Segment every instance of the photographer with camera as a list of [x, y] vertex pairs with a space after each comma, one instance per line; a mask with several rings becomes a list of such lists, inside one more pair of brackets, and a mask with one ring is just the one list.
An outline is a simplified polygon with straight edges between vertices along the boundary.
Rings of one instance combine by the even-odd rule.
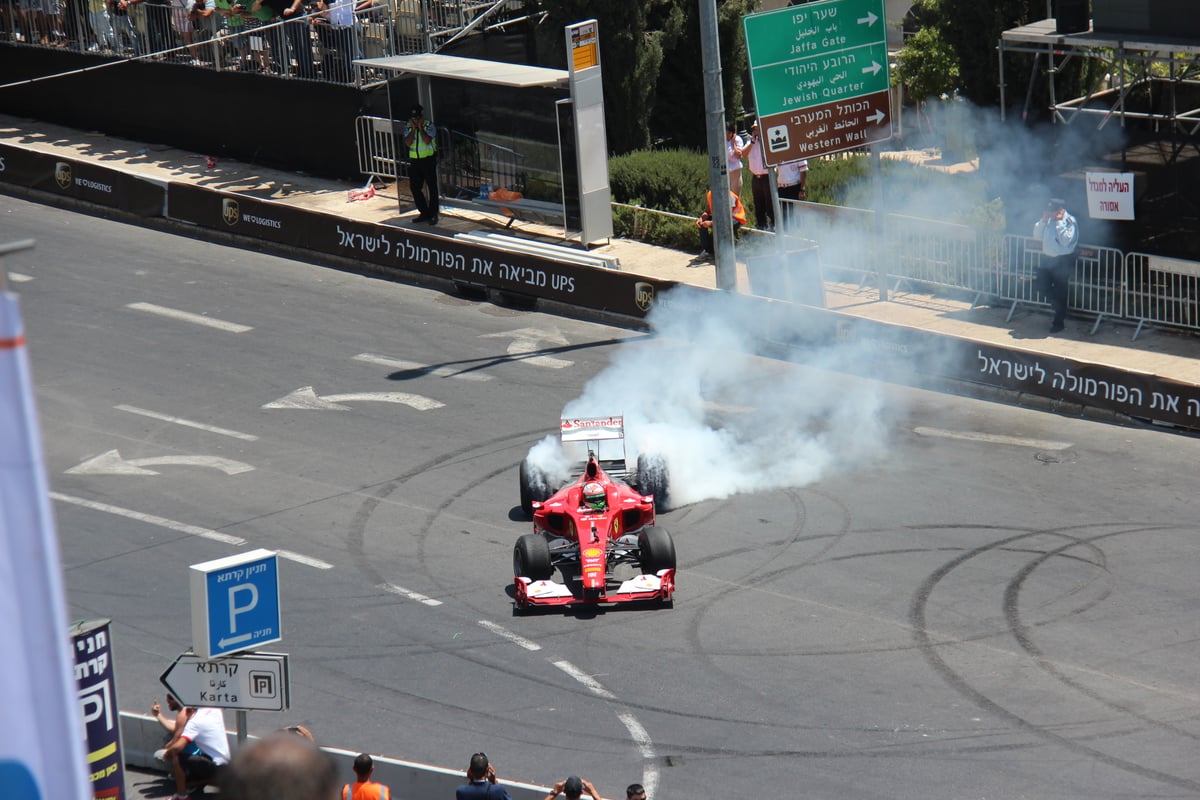
[[480, 752], [472, 755], [466, 775], [468, 783], [456, 788], [456, 800], [511, 800], [507, 791], [498, 781], [495, 769], [488, 760], [486, 754]]
[[408, 174], [410, 190], [418, 212], [415, 222], [426, 222], [437, 225], [439, 212], [439, 198], [436, 156], [436, 128], [433, 122], [424, 118], [423, 107], [419, 104], [412, 107], [402, 135], [409, 166]]

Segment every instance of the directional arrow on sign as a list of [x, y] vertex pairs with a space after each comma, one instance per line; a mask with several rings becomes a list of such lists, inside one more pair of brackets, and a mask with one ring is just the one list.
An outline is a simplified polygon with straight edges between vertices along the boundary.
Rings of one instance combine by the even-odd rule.
[[874, 113], [866, 117], [867, 120], [873, 122], [878, 125], [880, 123], [886, 118], [886, 114], [881, 110], [877, 109]]
[[114, 449], [82, 462], [66, 471], [67, 474], [149, 475], [159, 475], [158, 471], [146, 467], [174, 465], [207, 467], [217, 469], [228, 475], [233, 475], [254, 470], [253, 466], [234, 460], [214, 456], [196, 455], [152, 457], [133, 459], [123, 459], [118, 450]]
[[876, 15], [869, 11], [868, 12], [866, 17], [859, 18], [855, 21], [859, 24], [865, 24], [870, 28], [879, 19]]
[[875, 76], [883, 67], [878, 62], [872, 61], [871, 65], [866, 67], [861, 68], [863, 74], [869, 73]]
[[443, 403], [420, 395], [398, 392], [374, 392], [338, 394], [318, 396], [311, 385], [296, 390], [284, 397], [262, 406], [267, 409], [338, 410], [349, 410], [349, 406], [341, 404], [347, 402], [383, 402], [407, 405], [418, 410], [429, 410], [444, 407]]
[[287, 654], [261, 653], [237, 654], [219, 659], [205, 659], [193, 653], [183, 653], [160, 677], [160, 683], [185, 706], [205, 706], [246, 710], [282, 711], [290, 708], [290, 688], [289, 661]]
[[[569, 341], [558, 332], [531, 328], [526, 328], [500, 333], [484, 335], [480, 338], [513, 338], [507, 349], [507, 354], [514, 356], [522, 356], [545, 349], [545, 343], [558, 346], [567, 346]], [[548, 356], [534, 356], [520, 359], [522, 363], [548, 368], [560, 369], [572, 366], [575, 362]]]

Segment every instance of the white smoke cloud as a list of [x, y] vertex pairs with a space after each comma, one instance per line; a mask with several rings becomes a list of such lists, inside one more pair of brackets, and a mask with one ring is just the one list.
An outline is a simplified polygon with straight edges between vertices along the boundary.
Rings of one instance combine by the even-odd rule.
[[[895, 370], [904, 359], [887, 360], [889, 350], [904, 346], [879, 328], [871, 341], [838, 341], [829, 329], [815, 334], [793, 328], [802, 317], [781, 313], [769, 321], [761, 319], [762, 304], [741, 302], [736, 295], [678, 289], [659, 297], [648, 319], [654, 335], [622, 344], [611, 361], [563, 410], [563, 417], [624, 415], [631, 467], [638, 452], [661, 455], [667, 463], [672, 507], [734, 495], [810, 485], [833, 472], [855, 468], [887, 455], [891, 424], [903, 410], [881, 382], [847, 378], [846, 374], [886, 375], [893, 382], [910, 382]], [[1032, 129], [1016, 123], [1000, 124], [995, 109], [979, 110], [964, 102], [956, 107], [957, 140], [971, 144], [981, 169], [951, 189], [941, 182], [917, 185], [903, 173], [891, 179], [884, 170], [884, 186], [865, 185], [851, 199], [866, 207], [882, 196], [885, 210], [905, 217], [970, 224], [963, 211], [1003, 200], [1009, 231], [1026, 234], [1051, 195], [1066, 195], [1078, 207], [1083, 200], [1081, 162], [1103, 165], [1120, 137], [1062, 125]], [[799, 210], [797, 232], [819, 246], [822, 262], [874, 270], [873, 219], [868, 211], [841, 208], [833, 215], [811, 206]], [[753, 355], [769, 340], [788, 342], [798, 339], [813, 342], [802, 355], [803, 367]], [[549, 474], [566, 474], [556, 435], [536, 445], [529, 457]], [[756, 254], [745, 240], [738, 248], [738, 259], [760, 255], [772, 259], [771, 246]], [[923, 374], [939, 374], [928, 358], [919, 366]]]
[[[727, 294], [677, 291], [688, 299], [683, 303], [669, 302], [675, 293], [661, 296], [649, 318], [654, 335], [624, 343], [615, 353], [610, 365], [588, 382], [581, 395], [564, 406], [563, 417], [624, 415], [630, 467], [639, 453], [661, 456], [668, 466], [670, 506], [675, 507], [738, 494], [809, 485], [835, 469], [878, 456], [885, 450], [887, 424], [881, 388], [865, 380], [850, 381], [821, 369], [821, 363], [851, 366], [846, 360], [855, 358], [852, 345], [835, 346], [824, 353], [805, 356], [806, 367], [754, 356], [762, 321], [746, 317], [754, 310]], [[549, 459], [561, 457], [556, 437], [549, 437], [530, 450], [530, 459], [548, 474], [558, 474]]]

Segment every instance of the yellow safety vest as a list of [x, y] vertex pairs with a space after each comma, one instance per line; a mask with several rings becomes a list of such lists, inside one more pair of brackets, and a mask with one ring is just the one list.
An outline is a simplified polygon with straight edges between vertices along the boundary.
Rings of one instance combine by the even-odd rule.
[[[436, 149], [436, 133], [430, 134], [430, 142], [426, 143], [421, 137], [421, 134], [428, 131], [414, 128], [410, 125], [406, 127], [413, 135], [413, 141], [411, 145], [406, 145], [407, 149], [407, 154], [409, 158], [424, 158], [434, 156]], [[426, 121], [425, 126], [429, 128], [433, 127], [431, 122]]]

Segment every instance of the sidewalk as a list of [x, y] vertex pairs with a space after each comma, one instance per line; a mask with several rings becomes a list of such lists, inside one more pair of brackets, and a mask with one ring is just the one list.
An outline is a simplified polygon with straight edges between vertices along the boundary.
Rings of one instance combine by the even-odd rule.
[[[976, 344], [981, 373], [1000, 372], [1000, 366], [987, 367], [987, 359], [1007, 361], [1010, 380], [1015, 368], [1046, 370], [1035, 392], [1055, 401], [1054, 384], [1078, 383], [1083, 370], [1094, 368], [1095, 392], [1080, 384], [1077, 393], [1064, 392], [1063, 402], [1106, 405], [1139, 418], [1152, 417], [1160, 393], [1179, 412], [1165, 421], [1200, 429], [1200, 338], [1147, 328], [1132, 342], [1134, 325], [1105, 320], [1092, 336], [1092, 319], [1068, 319], [1066, 332], [1050, 337], [1048, 313], [1022, 308], [1007, 322], [1009, 308], [972, 307], [966, 302], [924, 293], [890, 291], [888, 301], [880, 301], [877, 289], [825, 281], [825, 303], [840, 327], [852, 319], [927, 339], [931, 335], [954, 341], [972, 359]], [[525, 222], [453, 207], [453, 200], [445, 201], [438, 226], [415, 225], [404, 182], [379, 188], [371, 199], [348, 202], [349, 193], [360, 186], [229, 161], [211, 162], [205, 155], [0, 115], [0, 147], [115, 170], [157, 183], [195, 187], [307, 211], [402, 232], [416, 240], [487, 231], [564, 246], [561, 229]], [[615, 238], [589, 253], [619, 259], [619, 273], [716, 290], [716, 270], [712, 261], [697, 261], [691, 254]], [[750, 293], [744, 265], [738, 264], [738, 292]], [[0, 168], [0, 191], [23, 193], [13, 186]], [[1137, 391], [1140, 404], [1120, 403], [1118, 395]], [[1128, 391], [1113, 391], [1124, 375], [1130, 382]], [[203, 230], [189, 225], [191, 235], [203, 235]], [[51, 199], [33, 190], [30, 199]], [[1021, 396], [1027, 387], [1009, 386]], [[593, 268], [579, 267], [576, 276]], [[1162, 387], [1146, 381], [1163, 380]]]

